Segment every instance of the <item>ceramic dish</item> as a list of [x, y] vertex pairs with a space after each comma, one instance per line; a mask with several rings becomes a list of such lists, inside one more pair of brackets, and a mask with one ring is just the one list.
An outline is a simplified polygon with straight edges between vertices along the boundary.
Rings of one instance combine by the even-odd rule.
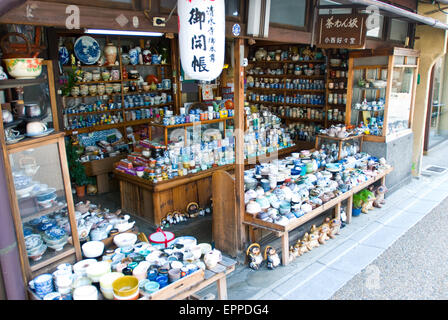
[[48, 129], [40, 133], [33, 134], [27, 133], [26, 134], [27, 137], [37, 138], [38, 137], [43, 137], [48, 135], [52, 133], [53, 131], [54, 133], [54, 128], [49, 128], [51, 129]]
[[100, 59], [101, 53], [101, 49], [97, 41], [93, 38], [89, 36], [80, 36], [76, 41], [74, 47], [74, 52], [77, 58], [84, 64], [91, 65], [95, 63]]
[[16, 136], [13, 138], [7, 139], [5, 140], [6, 144], [11, 145], [9, 144], [14, 144], [24, 139], [25, 137], [26, 136], [22, 134], [17, 136]]

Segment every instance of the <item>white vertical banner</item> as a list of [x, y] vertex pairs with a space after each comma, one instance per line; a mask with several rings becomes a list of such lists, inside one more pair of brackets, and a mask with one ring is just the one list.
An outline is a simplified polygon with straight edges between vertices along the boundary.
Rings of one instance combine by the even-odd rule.
[[185, 74], [190, 78], [196, 80], [211, 81], [217, 78], [221, 73], [224, 65], [225, 43], [225, 0], [179, 0], [177, 5], [179, 21], [179, 44], [181, 64]]

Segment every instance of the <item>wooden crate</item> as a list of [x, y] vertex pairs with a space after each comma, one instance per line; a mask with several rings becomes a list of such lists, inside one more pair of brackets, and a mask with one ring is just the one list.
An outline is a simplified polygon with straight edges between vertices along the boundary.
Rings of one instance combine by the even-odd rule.
[[98, 160], [95, 160], [83, 163], [87, 176], [96, 177], [97, 183], [98, 194], [106, 193], [114, 190], [118, 188], [118, 183], [109, 177], [109, 173], [113, 172], [115, 163], [126, 157], [126, 155], [117, 155], [119, 156], [110, 157]]
[[153, 300], [166, 300], [179, 294], [180, 292], [189, 288], [204, 280], [204, 270], [200, 269], [193, 273], [174, 282], [148, 296], [148, 299]]

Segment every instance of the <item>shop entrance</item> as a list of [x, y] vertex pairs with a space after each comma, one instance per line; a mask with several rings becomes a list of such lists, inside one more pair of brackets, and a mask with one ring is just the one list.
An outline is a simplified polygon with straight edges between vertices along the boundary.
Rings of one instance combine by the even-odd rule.
[[431, 72], [430, 95], [428, 100], [427, 119], [425, 131], [424, 152], [426, 152], [440, 143], [448, 139], [448, 107], [444, 100], [443, 85], [444, 87], [444, 79], [443, 77], [445, 66], [444, 67], [445, 57], [441, 57], [436, 62], [433, 67]]

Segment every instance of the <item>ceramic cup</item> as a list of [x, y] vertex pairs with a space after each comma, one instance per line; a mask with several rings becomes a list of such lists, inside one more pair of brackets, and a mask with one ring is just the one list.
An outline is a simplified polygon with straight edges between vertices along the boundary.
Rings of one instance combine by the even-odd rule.
[[174, 268], [176, 269], [170, 269], [168, 272], [169, 281], [172, 282], [173, 282], [180, 279], [181, 275], [181, 272], [179, 268]]
[[38, 134], [47, 131], [47, 127], [46, 124], [38, 121], [35, 121], [27, 123], [26, 128], [27, 135], [28, 134]]

